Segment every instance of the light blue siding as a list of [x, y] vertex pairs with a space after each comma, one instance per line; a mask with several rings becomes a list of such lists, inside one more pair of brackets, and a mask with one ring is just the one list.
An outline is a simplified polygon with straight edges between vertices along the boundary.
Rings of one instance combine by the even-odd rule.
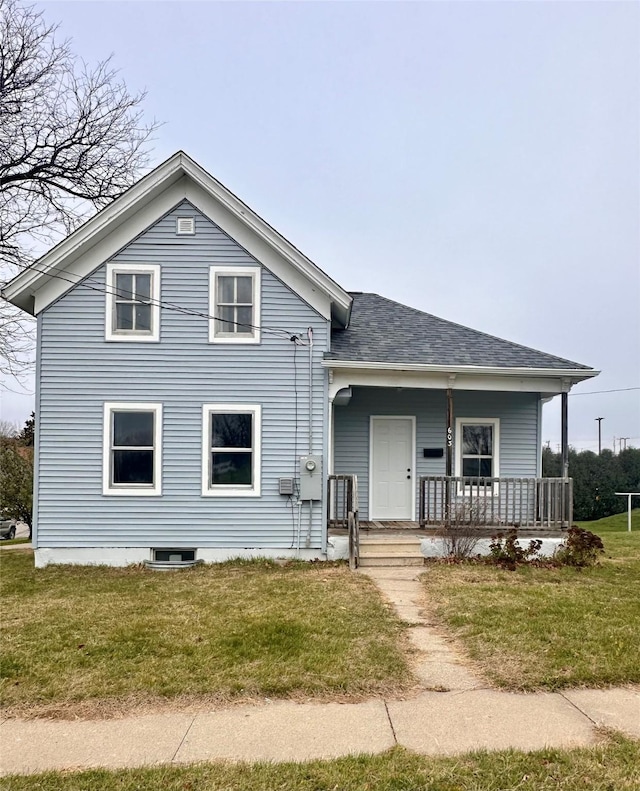
[[[292, 344], [289, 335], [314, 330], [313, 437], [315, 453], [326, 454], [325, 419], [327, 381], [320, 363], [329, 342], [329, 323], [264, 267], [262, 271], [262, 327], [281, 328], [287, 332], [263, 331], [260, 345], [225, 345], [208, 343], [209, 267], [217, 264], [245, 266], [258, 263], [249, 254], [200, 213], [183, 203], [115, 256], [116, 263], [161, 264], [161, 300], [202, 313], [204, 317], [162, 308], [159, 343], [105, 342], [105, 324], [105, 265], [43, 312], [40, 320], [39, 389], [40, 410], [37, 484], [39, 496], [37, 539], [38, 547], [164, 546], [289, 548], [294, 540], [294, 510], [286, 496], [278, 495], [278, 478], [298, 473], [296, 456], [308, 452], [308, 348]], [[162, 402], [163, 408], [162, 497], [102, 496], [103, 404], [110, 401]], [[203, 403], [261, 404], [262, 408], [262, 495], [258, 498], [214, 498], [201, 496], [202, 410]], [[315, 504], [311, 547], [323, 548], [325, 502]], [[176, 214], [196, 215], [196, 236], [175, 235]], [[304, 505], [302, 547], [308, 524]]]
[[[371, 415], [416, 416], [416, 475], [445, 475], [445, 458], [427, 460], [423, 455], [423, 448], [446, 448], [446, 396], [445, 391], [354, 387], [351, 402], [346, 406], [334, 407], [334, 471], [338, 474], [357, 474], [359, 484], [361, 518], [368, 519], [369, 481], [369, 431]], [[454, 418], [500, 418], [500, 475], [507, 477], [536, 477], [538, 467], [538, 394], [476, 391], [454, 391]]]

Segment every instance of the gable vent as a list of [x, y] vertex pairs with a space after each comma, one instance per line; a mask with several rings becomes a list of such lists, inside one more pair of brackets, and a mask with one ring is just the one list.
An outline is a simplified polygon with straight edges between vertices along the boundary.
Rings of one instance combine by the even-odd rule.
[[176, 233], [179, 235], [195, 235], [195, 217], [178, 217], [176, 223]]

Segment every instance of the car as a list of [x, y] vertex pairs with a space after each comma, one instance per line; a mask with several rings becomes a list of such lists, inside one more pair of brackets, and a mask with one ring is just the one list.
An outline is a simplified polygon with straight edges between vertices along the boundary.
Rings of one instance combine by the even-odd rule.
[[16, 520], [12, 519], [8, 519], [0, 521], [0, 539], [14, 539], [16, 534], [16, 528], [17, 524]]

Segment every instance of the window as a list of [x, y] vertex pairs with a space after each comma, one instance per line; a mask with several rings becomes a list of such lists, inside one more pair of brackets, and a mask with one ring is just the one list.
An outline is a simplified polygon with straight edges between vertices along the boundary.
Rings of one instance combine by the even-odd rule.
[[203, 406], [203, 450], [202, 493], [206, 496], [226, 495], [239, 496], [260, 496], [260, 463], [261, 407], [256, 405], [210, 405]]
[[456, 477], [499, 477], [499, 419], [479, 419], [457, 418], [456, 423]]
[[260, 321], [260, 269], [256, 267], [239, 267], [227, 268], [213, 266], [210, 271], [210, 325], [209, 340], [215, 343], [259, 343], [260, 339], [259, 325]]
[[159, 341], [159, 333], [160, 266], [156, 265], [121, 265], [110, 264], [107, 268], [106, 338], [112, 341]]
[[103, 495], [161, 495], [161, 454], [162, 404], [134, 403], [106, 403], [104, 411]]

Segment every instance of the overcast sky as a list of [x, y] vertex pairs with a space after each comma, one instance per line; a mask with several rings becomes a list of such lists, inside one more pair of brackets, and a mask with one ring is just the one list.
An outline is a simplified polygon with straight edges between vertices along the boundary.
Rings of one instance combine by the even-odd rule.
[[[314, 3], [40, 2], [48, 22], [59, 21], [74, 50], [90, 63], [112, 54], [130, 90], [148, 89], [144, 112], [164, 123], [155, 141], [154, 166], [178, 149], [185, 150], [347, 289], [372, 291], [451, 320], [603, 370], [599, 377], [575, 388], [570, 399], [570, 443], [579, 448], [597, 449], [597, 417], [602, 416], [604, 445], [611, 447], [613, 436], [630, 437], [629, 443], [640, 447], [640, 390], [583, 396], [578, 393], [640, 386], [640, 115], [639, 4], [634, 2], [515, 2]], [[32, 409], [32, 396], [3, 395], [3, 418], [22, 422]], [[557, 399], [545, 408], [543, 440], [560, 441]]]

